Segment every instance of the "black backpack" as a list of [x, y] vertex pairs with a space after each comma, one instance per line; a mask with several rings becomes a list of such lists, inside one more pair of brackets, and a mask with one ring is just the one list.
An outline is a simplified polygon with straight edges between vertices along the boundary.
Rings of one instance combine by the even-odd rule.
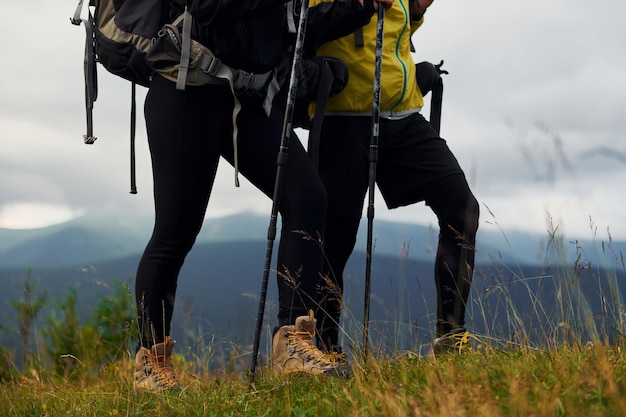
[[430, 123], [437, 132], [440, 133], [442, 103], [443, 87], [443, 83], [441, 75], [449, 73], [442, 68], [444, 62], [443, 59], [440, 63], [436, 65], [426, 61], [422, 62], [416, 64], [416, 78], [418, 86], [423, 96], [427, 95], [430, 91], [431, 97]]
[[106, 70], [131, 82], [131, 124], [130, 129], [131, 151], [131, 193], [136, 194], [135, 167], [135, 153], [134, 149], [136, 118], [136, 85], [148, 86], [152, 71], [144, 60], [153, 38], [161, 27], [162, 0], [88, 0], [88, 19], [81, 18], [84, 0], [79, 0], [75, 13], [70, 19], [73, 25], [85, 25], [86, 37], [84, 60], [86, 118], [87, 132], [83, 136], [85, 144], [93, 144], [97, 139], [93, 133], [93, 108], [98, 94], [97, 63], [101, 64]]
[[[131, 193], [137, 193], [135, 175], [136, 84], [147, 87], [153, 72], [148, 61], [156, 68], [163, 64], [154, 61], [163, 57], [160, 50], [155, 54], [154, 43], [164, 38], [170, 40], [171, 36], [159, 36], [159, 31], [163, 28], [164, 2], [160, 0], [88, 0], [88, 19], [81, 18], [84, 0], [79, 0], [74, 16], [70, 20], [75, 26], [83, 23], [86, 33], [84, 61], [86, 118], [87, 132], [83, 136], [85, 144], [93, 144], [97, 139], [93, 133], [93, 108], [98, 94], [97, 63], [101, 64], [106, 70], [131, 82], [131, 117], [130, 123], [131, 161]], [[309, 103], [317, 101], [316, 119], [320, 120], [317, 131], [320, 127], [327, 98], [339, 93], [345, 86], [348, 78], [347, 66], [340, 59], [331, 57], [315, 57], [310, 54], [304, 56], [298, 72], [298, 86], [296, 104], [294, 111], [294, 127], [316, 130], [311, 125], [308, 114]], [[274, 105], [284, 105], [289, 82], [294, 42], [286, 42], [283, 58], [278, 68], [277, 76], [282, 94], [275, 98]], [[289, 25], [289, 33], [294, 37], [288, 41], [294, 41], [298, 7], [294, 7], [295, 0], [291, 0], [285, 8]], [[174, 68], [178, 63], [178, 58], [169, 53], [164, 61], [169, 68]], [[181, 22], [180, 17], [173, 24], [174, 26]], [[183, 55], [181, 54], [180, 61], [182, 70]]]

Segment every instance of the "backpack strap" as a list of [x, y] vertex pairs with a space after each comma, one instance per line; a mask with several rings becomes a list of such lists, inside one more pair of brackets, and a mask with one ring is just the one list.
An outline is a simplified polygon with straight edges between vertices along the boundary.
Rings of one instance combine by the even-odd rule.
[[297, 29], [295, 19], [296, 11], [294, 5], [295, 0], [292, 0], [285, 4], [286, 10], [286, 16], [288, 29], [288, 33], [294, 34], [297, 33]]
[[[70, 19], [71, 23], [75, 25], [83, 24], [86, 31], [86, 37], [84, 61], [85, 95], [86, 115], [87, 133], [83, 136], [85, 144], [93, 144], [97, 139], [93, 134], [93, 109], [98, 93], [96, 47], [96, 41], [94, 29], [95, 25], [95, 18], [89, 10], [87, 20], [81, 18], [81, 15], [84, 1], [80, 0], [74, 14]], [[136, 177], [136, 154], [135, 150], [136, 122], [136, 83], [131, 82], [131, 107], [130, 130], [130, 194], [137, 194]], [[89, 6], [95, 5], [93, 0], [89, 0]]]
[[83, 0], [79, 0], [77, 7], [74, 14], [70, 19], [71, 23], [75, 25], [79, 26], [83, 20], [82, 18], [81, 20], [81, 15], [84, 1]]
[[436, 81], [433, 87], [431, 94], [431, 107], [430, 122], [431, 124], [438, 134], [440, 134], [441, 118], [442, 103], [443, 89], [443, 84], [442, 79], [440, 76]]
[[241, 109], [241, 105], [237, 97], [236, 90], [246, 89], [260, 91], [267, 87], [267, 89], [263, 103], [263, 108], [268, 117], [271, 111], [273, 98], [279, 92], [279, 85], [275, 75], [275, 71], [271, 71], [261, 74], [250, 73], [242, 70], [234, 69], [224, 63], [218, 58], [207, 48], [203, 47], [201, 55], [197, 57], [198, 63], [194, 79], [199, 82], [210, 84], [214, 82], [215, 78], [227, 81], [229, 85], [234, 101], [234, 106], [232, 118], [233, 132], [233, 163], [235, 171], [235, 186], [239, 187], [240, 183], [238, 178], [239, 168], [237, 139], [238, 135], [237, 117]]
[[431, 94], [431, 107], [430, 122], [434, 129], [439, 133], [440, 132], [443, 86], [443, 81], [441, 75], [449, 73], [442, 68], [444, 61], [442, 60], [439, 64], [435, 65], [426, 61], [415, 64], [416, 72], [416, 78], [418, 86], [423, 97], [430, 92]]
[[[239, 170], [237, 146], [238, 129], [237, 124], [237, 117], [241, 109], [241, 105], [236, 93], [237, 90], [247, 90], [260, 91], [264, 93], [263, 108], [266, 114], [270, 115], [273, 99], [279, 89], [274, 70], [261, 74], [256, 74], [233, 68], [223, 63], [210, 49], [191, 38], [191, 15], [186, 8], [185, 12], [172, 23], [163, 26], [147, 55], [147, 60], [150, 66], [157, 72], [166, 78], [175, 82], [177, 89], [184, 90], [186, 86], [195, 86], [211, 84], [221, 84], [225, 82], [229, 85], [234, 101], [234, 107], [232, 116], [235, 178], [235, 186], [239, 187]], [[181, 21], [183, 26], [181, 35], [179, 28]]]
[[131, 187], [130, 194], [137, 194], [136, 177], [136, 152], [135, 148], [136, 118], [136, 83], [132, 82], [131, 85], [131, 104], [130, 137], [130, 183]]
[[191, 38], [192, 16], [185, 5], [184, 13], [175, 21], [174, 26], [177, 26], [181, 17], [183, 22], [182, 35], [182, 42], [176, 87], [177, 90], [185, 90], [186, 79], [189, 67], [191, 52]]
[[84, 60], [85, 99], [86, 117], [86, 125], [87, 131], [83, 138], [85, 144], [93, 144], [97, 139], [93, 134], [93, 107], [98, 95], [97, 86], [97, 72], [95, 50], [95, 37], [93, 29], [95, 22], [90, 11], [87, 20], [81, 18], [83, 4], [83, 0], [80, 0], [74, 14], [70, 19], [71, 23], [78, 26], [82, 23], [85, 27], [86, 33]]
[[355, 46], [358, 47], [364, 47], [364, 40], [363, 33], [363, 29], [364, 28], [360, 27], [354, 32], [354, 38]]
[[[279, 91], [279, 87], [274, 70], [260, 74], [252, 73], [246, 71], [235, 69], [225, 64], [209, 50], [203, 47], [201, 54], [196, 58], [198, 62], [196, 68], [192, 69], [193, 75], [192, 77], [194, 84], [208, 84], [215, 83], [215, 78], [227, 80], [231, 86], [231, 91], [240, 90], [246, 90], [261, 91], [265, 88], [268, 88], [263, 103], [263, 107], [267, 115], [270, 114], [272, 102], [274, 97]], [[229, 72], [231, 74], [226, 76]]]
[[332, 85], [335, 77], [331, 67], [327, 60], [324, 60], [323, 62], [316, 100], [316, 105], [310, 132], [308, 146], [308, 152], [316, 170], [319, 170], [319, 152], [321, 136], [321, 129], [323, 122], [324, 114], [327, 102], [330, 95]]

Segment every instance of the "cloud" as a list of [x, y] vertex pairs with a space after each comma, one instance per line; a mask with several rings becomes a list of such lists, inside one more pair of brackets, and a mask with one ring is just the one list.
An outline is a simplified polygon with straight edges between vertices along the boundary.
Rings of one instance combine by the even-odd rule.
[[[590, 218], [600, 231], [610, 227], [615, 239], [626, 239], [625, 198], [620, 191], [626, 179], [626, 118], [622, 117], [626, 102], [626, 57], [623, 46], [626, 30], [620, 21], [626, 13], [626, 3], [608, 0], [590, 9], [587, 4], [554, 0], [533, 8], [524, 3], [487, 0], [477, 4], [459, 1], [435, 2], [426, 15], [426, 22], [414, 37], [416, 60], [444, 61], [446, 70], [441, 131], [463, 167], [474, 191], [484, 208], [481, 227], [494, 227], [487, 222], [495, 220], [505, 229], [544, 233], [551, 217], [570, 234], [589, 238]], [[94, 111], [94, 131], [99, 140], [89, 146], [81, 143], [85, 128], [82, 63], [85, 28], [71, 25], [68, 18], [74, 13], [75, 2], [62, 5], [53, 0], [34, 0], [27, 2], [0, 2], [3, 16], [28, 16], [29, 27], [40, 30], [25, 32], [23, 18], [8, 19], [0, 29], [0, 45], [6, 58], [0, 69], [0, 208], [5, 226], [16, 211], [43, 218], [50, 213], [152, 213], [152, 198], [150, 162], [141, 107], [146, 90], [139, 89], [137, 132], [137, 176], [139, 195], [129, 195], [129, 142], [130, 84], [98, 68], [100, 88]], [[271, 201], [245, 180], [239, 189], [234, 188], [232, 167], [222, 161], [208, 211], [209, 217], [251, 209], [269, 215]], [[436, 219], [423, 204], [391, 211], [386, 210], [381, 196], [376, 196], [377, 218], [436, 224]]]
[[4, 228], [19, 229], [25, 229], [45, 227], [51, 224], [63, 223], [83, 214], [68, 207], [49, 204], [31, 203], [25, 202], [23, 203], [16, 203], [3, 206], [0, 210], [0, 227]]

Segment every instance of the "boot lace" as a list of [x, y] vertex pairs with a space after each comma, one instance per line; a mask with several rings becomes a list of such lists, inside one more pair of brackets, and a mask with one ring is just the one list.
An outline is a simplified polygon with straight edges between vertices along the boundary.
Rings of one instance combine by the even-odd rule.
[[316, 347], [312, 342], [310, 333], [297, 331], [288, 333], [288, 343], [293, 346], [294, 352], [307, 356], [307, 358], [320, 362], [325, 365], [336, 366], [337, 362], [334, 355], [330, 354], [325, 354]]
[[178, 381], [169, 357], [165, 356], [157, 356], [147, 353], [146, 356], [146, 365], [148, 373], [154, 376], [160, 385], [167, 387], [174, 388], [180, 385]]
[[344, 352], [338, 352], [332, 351], [326, 354], [326, 355], [329, 359], [331, 361], [334, 363], [343, 364], [347, 363], [346, 353]]

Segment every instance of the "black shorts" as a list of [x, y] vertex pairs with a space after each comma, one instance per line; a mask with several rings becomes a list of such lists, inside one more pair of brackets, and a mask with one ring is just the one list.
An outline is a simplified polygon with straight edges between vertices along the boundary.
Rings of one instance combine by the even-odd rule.
[[[389, 209], [424, 201], [428, 202], [430, 196], [438, 191], [432, 184], [448, 176], [463, 173], [457, 160], [444, 141], [421, 114], [417, 113], [397, 120], [381, 119], [378, 146], [378, 156], [376, 166], [376, 182]], [[365, 197], [369, 182], [369, 156], [371, 133], [371, 116], [326, 116], [323, 121], [319, 155], [319, 173], [325, 185], [328, 197], [328, 215], [352, 217], [361, 217]]]

